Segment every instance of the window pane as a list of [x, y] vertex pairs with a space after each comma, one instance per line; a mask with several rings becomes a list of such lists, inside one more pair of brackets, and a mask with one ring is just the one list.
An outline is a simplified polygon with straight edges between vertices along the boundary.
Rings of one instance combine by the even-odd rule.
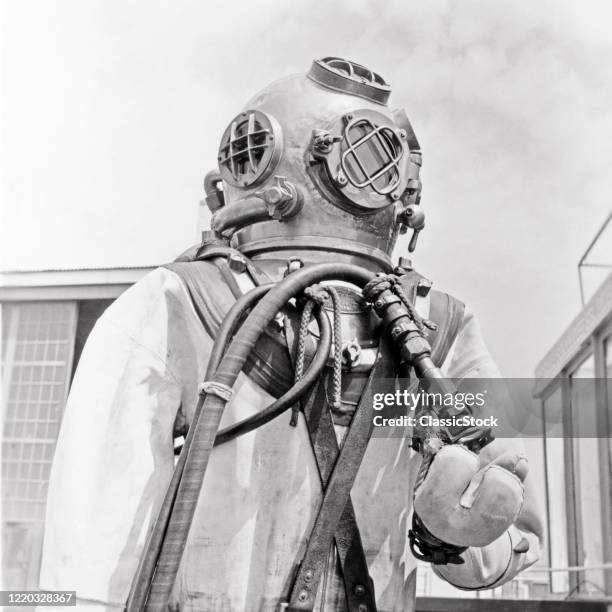
[[[549, 521], [547, 537], [550, 547], [550, 566], [557, 568], [568, 566], [566, 499], [564, 445], [562, 393], [560, 387], [544, 401], [544, 412], [546, 439], [546, 452], [547, 486]], [[569, 577], [567, 572], [552, 572], [551, 577], [551, 591], [557, 593], [566, 593], [569, 588]]]
[[[594, 374], [595, 376], [594, 356], [590, 355], [571, 375], [571, 405], [574, 458], [574, 472], [578, 489], [578, 495], [576, 501], [580, 523], [583, 558], [580, 563], [586, 566], [602, 565], [603, 561], [602, 540], [603, 540], [602, 527], [599, 455], [599, 440], [593, 437], [593, 432], [597, 431], [597, 418]], [[584, 593], [605, 593], [604, 575], [602, 570], [586, 570], [580, 577], [580, 591]], [[584, 435], [592, 437], [579, 437]]]
[[[2, 489], [3, 513], [5, 521], [23, 522], [43, 520], [46, 501], [46, 486], [72, 367], [72, 347], [74, 343], [77, 307], [75, 302], [3, 304], [3, 387], [8, 390], [4, 397], [6, 405], [2, 445], [2, 474], [5, 479]], [[58, 343], [64, 348], [61, 357], [57, 358], [55, 348]]]

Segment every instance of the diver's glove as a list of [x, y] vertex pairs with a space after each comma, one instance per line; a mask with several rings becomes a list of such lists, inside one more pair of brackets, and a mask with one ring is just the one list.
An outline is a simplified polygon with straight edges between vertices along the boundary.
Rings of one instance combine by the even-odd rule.
[[430, 459], [425, 454], [424, 461], [430, 463], [427, 470], [416, 486], [414, 501], [414, 512], [417, 516], [413, 521], [411, 543], [425, 559], [436, 564], [461, 563], [460, 554], [468, 547], [485, 547], [501, 537], [513, 524], [521, 511], [524, 501], [523, 481], [528, 473], [527, 459], [517, 451], [506, 450], [495, 456], [493, 441], [485, 453], [478, 455], [461, 445], [453, 444], [444, 446]]

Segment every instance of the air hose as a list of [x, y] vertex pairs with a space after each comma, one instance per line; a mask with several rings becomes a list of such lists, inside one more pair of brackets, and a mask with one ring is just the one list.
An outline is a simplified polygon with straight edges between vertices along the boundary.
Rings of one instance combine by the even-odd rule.
[[[216, 446], [251, 431], [275, 418], [294, 404], [310, 387], [316, 380], [326, 365], [331, 345], [331, 329], [327, 315], [322, 308], [318, 308], [315, 314], [320, 334], [320, 339], [315, 353], [302, 379], [284, 394], [265, 409], [254, 415], [222, 430], [216, 436], [214, 445]], [[157, 517], [137, 571], [127, 606], [128, 610], [144, 609], [149, 586], [153, 576], [180, 481], [182, 476], [187, 454], [194, 436], [188, 434], [176, 465], [172, 479]], [[255, 288], [237, 300], [226, 316], [219, 330], [209, 358], [206, 375], [206, 379], [210, 378], [217, 369], [229, 340], [233, 336], [246, 311], [272, 288], [273, 283]], [[203, 401], [202, 397], [196, 408], [196, 416], [201, 412]]]
[[218, 235], [228, 238], [236, 231], [244, 227], [258, 223], [275, 219], [279, 221], [285, 221], [297, 215], [303, 209], [303, 199], [299, 191], [287, 180], [280, 176], [275, 178], [275, 184], [259, 192], [218, 209], [214, 214], [211, 221], [211, 229]]
[[[194, 427], [192, 426], [187, 434], [182, 451], [176, 464], [171, 481], [146, 544], [133, 580], [126, 607], [128, 611], [144, 610], [147, 596], [164, 539], [168, 523], [179, 486], [189, 449], [193, 440]], [[231, 307], [217, 333], [215, 342], [210, 356], [206, 374], [207, 381], [212, 376], [221, 358], [228, 341], [236, 329], [241, 319], [250, 307], [271, 289], [273, 284], [258, 286], [241, 297]], [[198, 420], [203, 406], [204, 398], [200, 396], [194, 412], [193, 422]]]
[[271, 421], [295, 404], [316, 381], [326, 365], [329, 357], [332, 340], [331, 328], [328, 317], [322, 307], [317, 307], [315, 315], [319, 327], [320, 337], [315, 354], [303, 376], [282, 396], [263, 410], [250, 417], [244, 419], [218, 432], [214, 442], [215, 447], [241, 435], [245, 434]]
[[[176, 577], [199, 496], [205, 472], [224, 408], [231, 397], [231, 390], [240, 372], [263, 330], [290, 299], [300, 294], [310, 285], [327, 280], [340, 280], [350, 282], [362, 287], [374, 277], [373, 273], [355, 265], [347, 264], [326, 263], [296, 270], [265, 293], [236, 334], [212, 377], [203, 385], [201, 395], [188, 436], [189, 441], [181, 474], [177, 476], [179, 482], [174, 499], [168, 510], [170, 514], [165, 532], [161, 529], [156, 538], [162, 540], [157, 566], [152, 559], [153, 568], [147, 567], [137, 576], [140, 584], [136, 584], [133, 597], [128, 600], [127, 611], [144, 610], [165, 612]], [[152, 585], [147, 596], [146, 592], [148, 584]], [[151, 583], [146, 579], [152, 575]]]

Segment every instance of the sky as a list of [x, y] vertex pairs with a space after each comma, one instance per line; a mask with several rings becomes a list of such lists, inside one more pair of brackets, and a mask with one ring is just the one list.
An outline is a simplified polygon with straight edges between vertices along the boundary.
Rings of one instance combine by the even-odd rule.
[[77, 0], [38, 1], [8, 0], [1, 3], [0, 270], [157, 265], [170, 260], [198, 240], [198, 202], [203, 198], [202, 179], [215, 162], [218, 143], [226, 124], [255, 92], [279, 77], [307, 70], [313, 59], [331, 55], [349, 58], [380, 72], [392, 86], [392, 106], [405, 106], [423, 149], [423, 205], [428, 221], [413, 259], [418, 271], [469, 304], [479, 317], [490, 350], [505, 376], [527, 376], [580, 309], [576, 263], [612, 207], [612, 10], [610, 2], [550, 0], [377, 1], [280, 1], [244, 2]]

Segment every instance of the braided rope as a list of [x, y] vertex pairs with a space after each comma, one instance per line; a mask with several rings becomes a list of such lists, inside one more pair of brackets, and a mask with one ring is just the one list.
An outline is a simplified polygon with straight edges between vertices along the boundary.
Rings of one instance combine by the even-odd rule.
[[[339, 295], [335, 287], [316, 285], [304, 289], [304, 294], [308, 299], [303, 309], [300, 321], [295, 368], [295, 383], [302, 377], [305, 363], [306, 343], [309, 325], [312, 318], [312, 313], [315, 307], [321, 308], [325, 303], [327, 294], [331, 300], [333, 313], [333, 340], [334, 344], [333, 355], [332, 390], [332, 399], [330, 403], [333, 408], [339, 410], [341, 406], [342, 347], [341, 311]], [[295, 404], [292, 409], [290, 425], [296, 427], [298, 421], [299, 405]]]
[[215, 395], [220, 398], [227, 402], [231, 399], [233, 392], [232, 388], [222, 383], [214, 381], [204, 381], [199, 385], [198, 390], [199, 395], [204, 396], [202, 395], [210, 394]]
[[305, 353], [306, 339], [308, 332], [308, 327], [312, 318], [312, 313], [316, 304], [313, 300], [309, 300], [304, 307], [301, 317], [298, 335], [298, 341], [294, 381], [296, 382], [300, 380], [303, 374], [305, 359]]
[[421, 443], [420, 447], [421, 463], [417, 475], [413, 489], [415, 494], [427, 475], [427, 474], [435, 456], [443, 446], [444, 444], [440, 438], [434, 435], [425, 438]]
[[334, 354], [333, 363], [332, 386], [332, 400], [331, 404], [334, 409], [340, 410], [341, 406], [341, 387], [342, 365], [342, 340], [341, 317], [340, 298], [336, 288], [329, 286], [322, 288], [327, 292], [330, 297], [332, 302], [334, 323], [333, 324]]
[[408, 311], [411, 319], [412, 319], [419, 329], [419, 331], [423, 332], [425, 327], [435, 332], [438, 328], [438, 325], [432, 321], [419, 315], [406, 293], [397, 276], [392, 276], [393, 291], [400, 299]]
[[372, 302], [385, 290], [391, 290], [401, 301], [406, 308], [411, 319], [415, 324], [420, 332], [423, 333], [425, 328], [434, 331], [438, 329], [437, 324], [430, 320], [419, 315], [401, 283], [400, 278], [394, 274], [388, 274], [380, 273], [363, 287], [363, 295], [367, 301]]
[[[304, 294], [308, 299], [302, 311], [298, 333], [298, 340], [294, 380], [296, 383], [302, 378], [305, 364], [306, 340], [308, 333], [308, 329], [312, 316], [313, 311], [316, 306], [321, 307], [325, 301], [325, 295], [318, 284], [304, 289]], [[294, 427], [297, 425], [300, 406], [298, 402], [292, 407], [290, 425]]]

